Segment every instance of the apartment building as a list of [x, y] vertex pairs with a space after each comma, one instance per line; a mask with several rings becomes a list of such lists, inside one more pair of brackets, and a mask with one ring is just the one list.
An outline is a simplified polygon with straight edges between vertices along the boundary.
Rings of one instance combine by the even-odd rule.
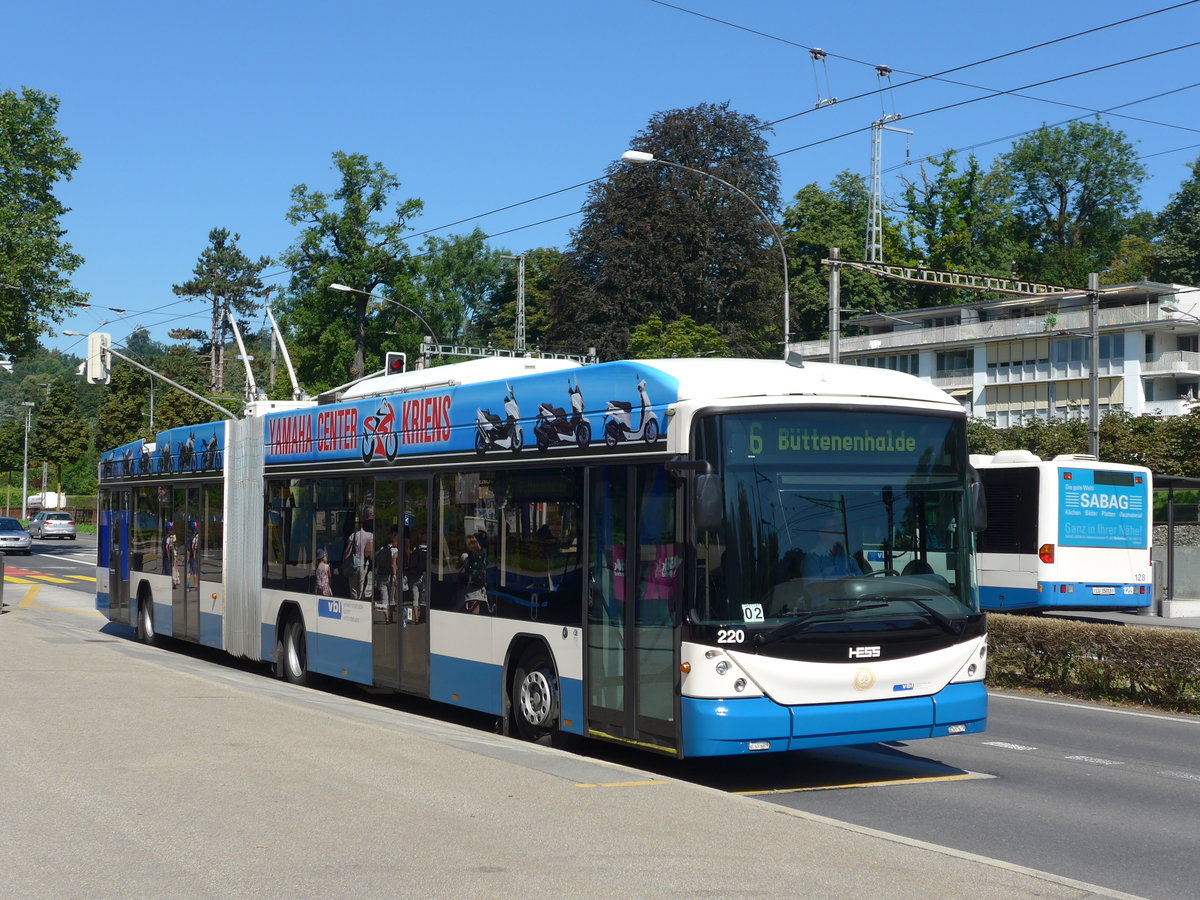
[[[1083, 295], [1009, 298], [885, 314], [874, 313], [846, 319], [839, 347], [841, 363], [878, 366], [905, 371], [928, 380], [960, 400], [970, 414], [1004, 428], [1030, 417], [1087, 417], [1090, 398], [1090, 336], [1088, 300]], [[1148, 282], [1102, 287], [1098, 309], [1099, 363], [1097, 377], [1100, 412], [1122, 408], [1133, 414], [1177, 415], [1188, 411], [1200, 397], [1200, 288]], [[828, 340], [794, 343], [791, 348], [814, 362], [829, 358]], [[842, 298], [843, 305], [853, 305], [853, 298]]]

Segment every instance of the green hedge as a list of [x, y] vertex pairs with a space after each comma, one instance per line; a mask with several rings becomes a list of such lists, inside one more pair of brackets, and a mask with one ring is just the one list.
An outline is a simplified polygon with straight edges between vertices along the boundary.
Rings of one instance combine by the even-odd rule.
[[1026, 688], [1057, 693], [1089, 700], [1130, 702], [1176, 712], [1200, 713], [1200, 632], [1174, 628], [1107, 625], [1044, 617], [990, 614], [988, 618], [989, 647], [988, 685], [995, 688]]

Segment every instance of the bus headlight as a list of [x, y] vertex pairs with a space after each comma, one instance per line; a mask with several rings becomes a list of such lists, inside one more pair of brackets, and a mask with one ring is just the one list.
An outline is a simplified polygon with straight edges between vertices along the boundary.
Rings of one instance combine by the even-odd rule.
[[721, 660], [716, 664], [715, 669], [718, 675], [723, 675], [727, 673], [730, 667], [730, 664], [728, 660]]
[[744, 692], [746, 685], [746, 678], [738, 678], [734, 683], [734, 688], [736, 692]]

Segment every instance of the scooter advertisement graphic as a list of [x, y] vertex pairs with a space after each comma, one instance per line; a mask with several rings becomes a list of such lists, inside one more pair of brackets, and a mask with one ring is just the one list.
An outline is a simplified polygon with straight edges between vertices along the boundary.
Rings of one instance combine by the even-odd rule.
[[643, 440], [648, 444], [656, 443], [659, 435], [658, 417], [652, 406], [646, 387], [646, 380], [641, 377], [636, 385], [640, 399], [640, 408], [638, 412], [638, 424], [636, 428], [632, 425], [634, 414], [633, 405], [628, 401], [610, 400], [607, 405], [603, 427], [605, 442], [609, 448], [614, 448], [620, 442]]
[[571, 413], [569, 418], [564, 408], [548, 403], [540, 403], [534, 429], [537, 449], [543, 453], [553, 446], [572, 442], [582, 450], [590, 444], [592, 432], [591, 424], [584, 414], [584, 400], [577, 376], [573, 383], [568, 378], [568, 392], [570, 399]]
[[504, 419], [485, 408], [477, 408], [475, 446], [476, 453], [481, 455], [494, 448], [509, 449], [515, 454], [520, 452], [524, 441], [523, 430], [519, 422], [520, 412], [511, 384], [505, 383], [506, 393], [503, 401]]

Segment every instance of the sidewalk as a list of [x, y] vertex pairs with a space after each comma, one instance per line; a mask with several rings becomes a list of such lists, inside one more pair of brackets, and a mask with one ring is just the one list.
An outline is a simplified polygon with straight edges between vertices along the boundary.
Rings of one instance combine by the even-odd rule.
[[1200, 630], [1200, 617], [1164, 617], [1147, 613], [1112, 611], [1081, 611], [1056, 610], [1044, 612], [1044, 616], [1063, 617], [1075, 620], [1112, 622], [1131, 626], [1176, 628], [1192, 630]]

